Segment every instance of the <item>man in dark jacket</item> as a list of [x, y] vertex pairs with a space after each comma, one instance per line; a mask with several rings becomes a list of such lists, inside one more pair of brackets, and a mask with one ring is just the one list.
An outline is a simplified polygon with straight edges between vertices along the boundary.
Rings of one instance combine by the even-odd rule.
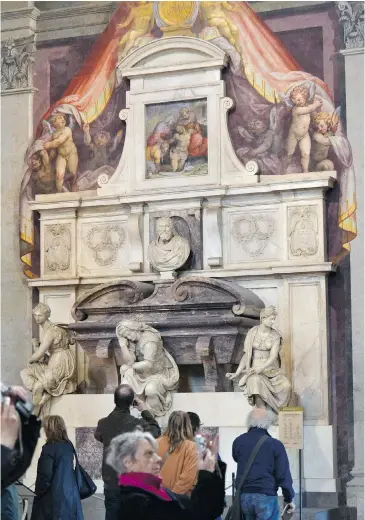
[[[150, 433], [157, 439], [161, 434], [161, 430], [157, 422], [147, 408], [146, 404], [135, 397], [133, 389], [128, 385], [122, 384], [114, 391], [114, 402], [116, 406], [114, 410], [106, 417], [99, 420], [97, 428], [94, 435], [97, 440], [103, 443], [103, 457], [102, 476], [104, 483], [105, 504], [106, 512], [105, 520], [115, 520], [120, 504], [120, 496], [117, 473], [110, 466], [105, 463], [106, 452], [112, 439], [120, 434], [134, 431], [137, 427], [141, 427], [145, 431]], [[130, 406], [134, 406], [143, 414], [141, 419], [136, 418], [130, 414]]]
[[266, 440], [260, 449], [245, 481], [241, 494], [241, 507], [246, 519], [266, 519], [279, 520], [280, 512], [277, 496], [278, 487], [281, 487], [288, 513], [294, 512], [295, 508], [293, 501], [295, 494], [292, 486], [293, 482], [291, 476], [288, 458], [283, 444], [270, 436], [267, 430], [272, 425], [276, 418], [273, 412], [255, 407], [250, 413], [247, 420], [248, 432], [237, 437], [233, 443], [232, 452], [233, 459], [238, 463], [236, 484], [239, 485], [240, 480], [254, 447], [262, 436], [267, 436]]

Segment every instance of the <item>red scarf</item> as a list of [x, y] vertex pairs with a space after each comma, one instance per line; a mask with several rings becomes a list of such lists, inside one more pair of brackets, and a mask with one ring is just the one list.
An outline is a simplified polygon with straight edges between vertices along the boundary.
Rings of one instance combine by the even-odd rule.
[[166, 501], [171, 501], [173, 500], [170, 496], [162, 486], [162, 479], [154, 475], [146, 473], [131, 472], [131, 473], [122, 474], [120, 477], [119, 484], [121, 486], [130, 486], [140, 488], [151, 493], [160, 498]]

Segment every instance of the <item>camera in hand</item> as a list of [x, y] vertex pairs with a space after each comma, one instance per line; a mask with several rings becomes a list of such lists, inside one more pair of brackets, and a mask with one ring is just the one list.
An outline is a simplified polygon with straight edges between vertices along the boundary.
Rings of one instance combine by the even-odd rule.
[[1, 404], [3, 404], [5, 397], [9, 397], [13, 400], [15, 404], [15, 408], [19, 414], [23, 422], [27, 422], [31, 416], [33, 411], [34, 407], [33, 403], [31, 401], [27, 401], [18, 396], [13, 394], [11, 386], [4, 385], [3, 383], [0, 383], [1, 391]]

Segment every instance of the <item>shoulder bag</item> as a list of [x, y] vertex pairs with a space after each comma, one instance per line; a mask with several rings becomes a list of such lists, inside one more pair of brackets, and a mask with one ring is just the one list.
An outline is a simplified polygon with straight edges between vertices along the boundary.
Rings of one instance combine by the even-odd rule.
[[89, 497], [95, 494], [97, 487], [85, 469], [80, 465], [78, 458], [75, 448], [73, 446], [74, 455], [76, 460], [75, 475], [78, 488], [81, 500]]
[[245, 467], [240, 481], [238, 486], [236, 490], [236, 494], [232, 504], [227, 513], [225, 520], [244, 520], [244, 515], [242, 511], [241, 504], [241, 492], [250, 470], [257, 455], [261, 447], [268, 438], [265, 434], [259, 440], [255, 446], [247, 463]]

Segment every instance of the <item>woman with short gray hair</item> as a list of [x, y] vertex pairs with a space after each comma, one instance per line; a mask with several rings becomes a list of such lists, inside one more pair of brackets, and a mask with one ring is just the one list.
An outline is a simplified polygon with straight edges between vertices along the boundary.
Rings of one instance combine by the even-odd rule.
[[209, 451], [199, 462], [199, 468], [198, 481], [190, 498], [176, 494], [162, 486], [162, 480], [159, 476], [161, 465], [161, 458], [157, 452], [157, 444], [154, 438], [148, 433], [137, 430], [136, 431], [119, 435], [112, 440], [105, 461], [120, 474], [120, 481], [121, 505], [119, 515], [115, 520], [214, 520], [222, 513], [224, 506], [224, 480], [215, 473], [216, 463], [216, 455]]

